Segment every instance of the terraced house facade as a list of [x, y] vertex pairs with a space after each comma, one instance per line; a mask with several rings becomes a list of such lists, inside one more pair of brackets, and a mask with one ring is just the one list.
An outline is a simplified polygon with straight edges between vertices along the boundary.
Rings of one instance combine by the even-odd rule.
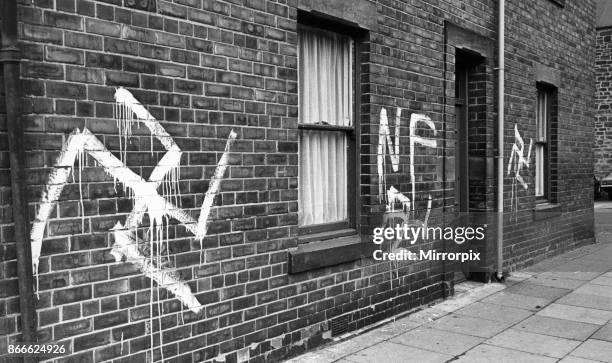
[[[393, 0], [104, 0], [5, 0], [2, 5], [2, 58], [0, 118], [0, 354], [7, 359], [9, 346], [24, 340], [63, 344], [69, 349], [57, 361], [184, 361], [251, 362], [276, 361], [296, 355], [342, 334], [453, 294], [453, 283], [464, 276], [488, 280], [592, 241], [595, 1]], [[415, 245], [396, 240], [378, 245], [373, 243], [374, 229], [397, 222], [413, 226], [445, 226], [467, 221], [486, 227], [485, 238], [473, 244], [421, 239]], [[376, 248], [448, 251], [479, 251], [482, 261], [458, 267], [444, 260], [380, 261], [372, 257]], [[503, 131], [503, 156], [499, 155], [498, 133]], [[497, 217], [501, 202], [504, 214], [501, 227]]]

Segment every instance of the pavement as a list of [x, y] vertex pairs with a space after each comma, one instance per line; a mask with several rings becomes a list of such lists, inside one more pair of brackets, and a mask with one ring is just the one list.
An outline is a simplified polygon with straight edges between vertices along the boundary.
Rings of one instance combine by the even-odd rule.
[[337, 338], [336, 342], [292, 359], [291, 363], [412, 362], [468, 362], [472, 363], [507, 362], [550, 362], [571, 363], [612, 362], [612, 202], [600, 202], [595, 205], [597, 243], [567, 253], [514, 273], [503, 283], [484, 284], [472, 282], [457, 284], [454, 296], [430, 307], [410, 314], [391, 319], [385, 323]]

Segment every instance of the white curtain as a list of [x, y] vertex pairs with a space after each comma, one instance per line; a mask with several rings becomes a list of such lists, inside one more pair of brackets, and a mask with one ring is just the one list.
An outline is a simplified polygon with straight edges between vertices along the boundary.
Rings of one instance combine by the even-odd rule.
[[538, 112], [536, 120], [537, 134], [537, 139], [538, 143], [535, 144], [535, 196], [544, 196], [545, 190], [545, 172], [544, 168], [545, 164], [545, 143], [547, 140], [547, 124], [548, 116], [547, 112], [548, 96], [546, 91], [542, 90], [538, 90], [537, 112]]
[[535, 179], [535, 196], [544, 196], [544, 145], [540, 144], [535, 144], [535, 164], [536, 168]]
[[[325, 124], [341, 126], [352, 126], [352, 42], [349, 37], [330, 32], [305, 28], [300, 28], [298, 39], [299, 45], [299, 122], [303, 124]], [[300, 137], [299, 168], [300, 183], [299, 192], [299, 225], [302, 226], [347, 220], [347, 134], [342, 131], [310, 130], [302, 129]]]

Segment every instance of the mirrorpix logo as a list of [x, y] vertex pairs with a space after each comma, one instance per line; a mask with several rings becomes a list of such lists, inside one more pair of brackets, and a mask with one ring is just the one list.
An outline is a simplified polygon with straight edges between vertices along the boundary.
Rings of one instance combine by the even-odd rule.
[[[398, 224], [394, 227], [376, 227], [373, 231], [373, 243], [381, 246], [384, 242], [399, 241], [409, 241], [410, 245], [414, 245], [418, 241], [437, 240], [452, 241], [459, 245], [469, 241], [482, 241], [485, 237], [485, 232], [487, 225], [476, 227], [445, 227], [409, 226], [406, 224]], [[411, 251], [405, 248], [397, 248], [388, 253], [379, 248], [373, 252], [373, 258], [378, 261], [399, 261], [406, 260], [410, 261], [431, 260], [433, 261], [442, 260], [462, 262], [473, 261], [480, 261], [480, 253], [472, 250], [465, 252], [439, 252], [434, 249], [426, 250], [422, 249], [417, 252]]]

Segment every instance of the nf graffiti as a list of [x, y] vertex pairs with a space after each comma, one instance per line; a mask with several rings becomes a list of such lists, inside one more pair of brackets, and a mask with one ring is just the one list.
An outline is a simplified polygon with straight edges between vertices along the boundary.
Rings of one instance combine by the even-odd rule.
[[[223, 154], [217, 165], [202, 204], [198, 221], [177, 206], [180, 193], [178, 185], [182, 151], [158, 121], [126, 89], [120, 88], [115, 92], [117, 123], [121, 142], [120, 147], [120, 159], [113, 155], [98, 138], [85, 127], [82, 131], [76, 128], [66, 141], [49, 177], [31, 231], [32, 259], [33, 269], [37, 275], [44, 231], [55, 205], [73, 170], [75, 161], [79, 161], [78, 173], [81, 172], [84, 154], [90, 155], [115, 181], [120, 183], [134, 202], [134, 206], [123, 224], [119, 220], [112, 229], [115, 239], [111, 253], [117, 261], [124, 260], [137, 266], [141, 272], [162, 287], [173, 293], [182, 303], [195, 313], [200, 312], [203, 307], [193, 295], [188, 285], [182, 281], [176, 272], [165, 267], [169, 256], [162, 256], [162, 250], [168, 252], [168, 240], [164, 236], [164, 228], [168, 226], [169, 219], [176, 220], [200, 240], [200, 246], [207, 231], [207, 222], [215, 196], [219, 193], [221, 181], [228, 167], [229, 151], [237, 136], [233, 129], [230, 133]], [[166, 151], [151, 173], [147, 181], [125, 165], [127, 143], [134, 123], [141, 123], [151, 132], [151, 141], [158, 140]], [[144, 242], [139, 239], [137, 229], [141, 226], [145, 213], [149, 218], [148, 248], [143, 248]], [[161, 186], [162, 192], [158, 192]], [[82, 206], [82, 194], [80, 200]]]
[[[389, 122], [386, 109], [381, 107], [380, 115], [379, 138], [377, 152], [377, 169], [379, 177], [379, 198], [386, 201], [386, 213], [384, 217], [384, 225], [395, 219], [401, 219], [405, 225], [427, 227], [432, 201], [431, 195], [428, 196], [427, 211], [423, 221], [417, 220], [415, 216], [416, 212], [415, 204], [416, 198], [415, 179], [415, 149], [417, 145], [435, 149], [437, 144], [435, 139], [426, 138], [416, 135], [416, 128], [422, 123], [436, 135], [435, 125], [428, 116], [420, 114], [411, 114], [409, 126], [409, 160], [411, 191], [410, 198], [399, 191], [393, 186], [387, 187], [385, 169], [386, 171], [386, 153], [388, 149], [393, 172], [399, 172], [400, 150], [400, 125], [401, 109], [397, 108], [394, 120], [394, 136], [391, 136]], [[398, 203], [402, 205], [401, 210], [397, 212], [394, 206]], [[392, 249], [396, 249], [399, 244], [398, 240]]]

